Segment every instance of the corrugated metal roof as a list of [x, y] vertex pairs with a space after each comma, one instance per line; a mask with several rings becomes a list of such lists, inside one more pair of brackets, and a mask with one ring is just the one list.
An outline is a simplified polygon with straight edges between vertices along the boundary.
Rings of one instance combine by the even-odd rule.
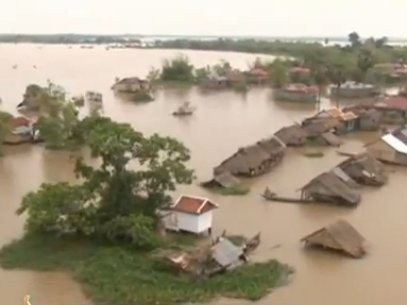
[[392, 134], [387, 134], [382, 137], [382, 139], [383, 141], [390, 146], [395, 150], [398, 152], [405, 154], [407, 154], [407, 145], [405, 144], [400, 140]]

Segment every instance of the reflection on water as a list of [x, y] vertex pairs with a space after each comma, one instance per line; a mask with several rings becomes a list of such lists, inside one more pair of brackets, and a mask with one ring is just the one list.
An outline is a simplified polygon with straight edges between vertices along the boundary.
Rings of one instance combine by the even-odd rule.
[[[361, 205], [355, 209], [317, 205], [283, 204], [264, 202], [260, 195], [266, 186], [280, 194], [299, 195], [296, 191], [316, 175], [334, 166], [343, 158], [327, 147], [322, 158], [306, 158], [298, 151], [289, 151], [282, 164], [265, 176], [245, 181], [251, 188], [250, 194], [242, 197], [226, 197], [210, 193], [195, 184], [182, 187], [177, 191], [212, 197], [220, 206], [215, 217], [215, 233], [224, 231], [249, 235], [262, 231], [262, 242], [253, 260], [277, 258], [292, 265], [296, 270], [289, 285], [277, 290], [256, 304], [307, 305], [321, 304], [340, 305], [362, 305], [404, 304], [407, 294], [403, 286], [406, 270], [407, 245], [403, 238], [395, 239], [395, 232], [404, 232], [407, 228], [406, 216], [407, 212], [405, 178], [407, 170], [396, 168], [391, 174], [389, 184], [381, 189], [363, 188]], [[255, 88], [244, 94], [232, 91], [204, 92], [197, 88], [168, 88], [156, 92], [156, 101], [148, 103], [135, 103], [122, 101], [114, 96], [110, 89], [115, 77], [144, 76], [152, 65], [158, 66], [164, 58], [177, 54], [175, 50], [112, 50], [108, 52], [101, 48], [90, 50], [60, 46], [46, 46], [41, 50], [29, 45], [3, 45], [0, 59], [1, 95], [5, 110], [13, 111], [28, 83], [43, 83], [48, 78], [64, 86], [75, 95], [90, 89], [104, 94], [104, 113], [121, 122], [127, 122], [146, 134], [158, 133], [175, 137], [184, 142], [192, 152], [190, 166], [195, 169], [199, 180], [207, 179], [212, 174], [212, 168], [240, 147], [254, 142], [271, 134], [282, 126], [297, 122], [315, 111], [315, 106], [275, 102], [269, 89]], [[47, 181], [74, 181], [73, 164], [70, 153], [45, 151], [40, 146], [8, 147], [6, 156], [0, 160], [0, 246], [22, 234], [23, 219], [16, 217], [15, 212], [23, 195]], [[0, 270], [0, 285], [2, 293], [2, 304], [19, 305], [27, 292], [31, 294], [35, 305], [69, 305], [86, 303], [85, 299], [78, 286], [68, 276], [57, 273], [42, 273]], [[305, 251], [299, 241], [301, 237], [338, 218], [348, 219], [369, 241], [370, 253], [365, 259], [355, 260], [319, 251]], [[231, 53], [186, 51], [192, 62], [199, 66], [215, 63], [222, 58], [243, 69], [256, 56]], [[361, 149], [364, 142], [372, 140], [375, 136], [371, 134], [348, 135], [344, 150], [355, 151]], [[198, 108], [192, 117], [176, 118], [170, 114], [186, 100]], [[248, 304], [242, 301], [235, 302], [221, 299], [219, 304]], [[13, 71], [10, 63], [17, 63], [19, 68]], [[329, 100], [324, 99], [321, 106], [329, 105]]]

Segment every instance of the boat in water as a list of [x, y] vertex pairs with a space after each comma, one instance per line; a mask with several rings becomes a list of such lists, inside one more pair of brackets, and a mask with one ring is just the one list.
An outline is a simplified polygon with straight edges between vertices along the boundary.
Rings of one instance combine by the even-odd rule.
[[85, 93], [85, 97], [88, 102], [93, 102], [102, 103], [103, 101], [103, 97], [101, 93], [92, 91], [88, 91]]
[[174, 116], [185, 116], [192, 115], [196, 109], [196, 107], [194, 107], [189, 103], [191, 102], [186, 102], [175, 111], [173, 113]]

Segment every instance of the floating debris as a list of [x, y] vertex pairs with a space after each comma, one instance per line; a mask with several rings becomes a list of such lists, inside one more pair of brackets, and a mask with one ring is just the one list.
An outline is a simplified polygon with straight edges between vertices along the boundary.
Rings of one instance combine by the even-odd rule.
[[186, 102], [175, 111], [173, 113], [174, 116], [186, 116], [191, 115], [195, 112], [196, 108], [196, 107], [191, 106], [190, 102]]

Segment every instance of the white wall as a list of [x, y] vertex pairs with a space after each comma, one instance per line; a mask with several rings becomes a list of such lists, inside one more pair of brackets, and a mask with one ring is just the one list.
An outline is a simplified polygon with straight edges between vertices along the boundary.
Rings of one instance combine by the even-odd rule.
[[212, 227], [212, 211], [210, 211], [200, 215], [198, 224], [198, 228], [199, 232], [204, 232], [208, 230], [208, 229]]
[[178, 229], [198, 234], [204, 232], [210, 228], [211, 228], [212, 224], [212, 210], [201, 215], [195, 215], [179, 212], [175, 212], [177, 216], [178, 225]]

